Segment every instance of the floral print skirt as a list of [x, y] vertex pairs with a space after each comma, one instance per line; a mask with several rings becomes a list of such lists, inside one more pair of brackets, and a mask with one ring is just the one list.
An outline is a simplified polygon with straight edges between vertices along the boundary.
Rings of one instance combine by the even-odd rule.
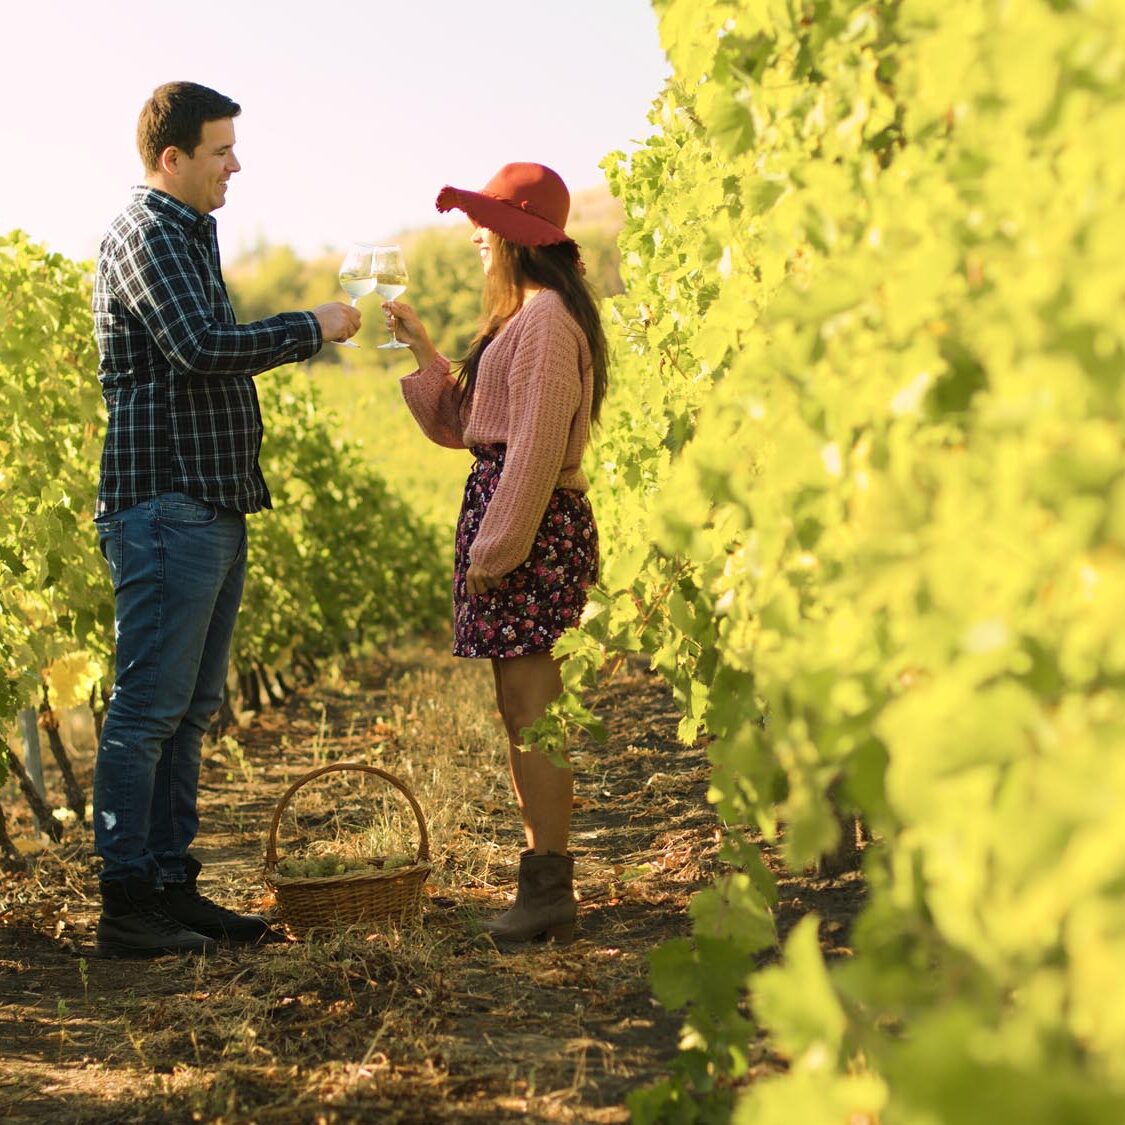
[[505, 447], [497, 444], [471, 447], [476, 460], [467, 480], [456, 533], [453, 591], [454, 611], [454, 656], [508, 658], [551, 650], [556, 640], [569, 627], [578, 622], [586, 602], [586, 590], [597, 580], [599, 555], [597, 529], [586, 494], [572, 489], [555, 489], [551, 496], [527, 560], [502, 578], [500, 585], [484, 594], [470, 595], [466, 589], [466, 575], [470, 564], [469, 551], [503, 471]]

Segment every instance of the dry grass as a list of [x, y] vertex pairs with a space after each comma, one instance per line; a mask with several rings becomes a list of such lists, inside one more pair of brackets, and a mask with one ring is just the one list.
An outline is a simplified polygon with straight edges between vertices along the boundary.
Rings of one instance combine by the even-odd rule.
[[[512, 806], [506, 783], [506, 752], [491, 696], [491, 674], [477, 664], [461, 661], [442, 668], [416, 668], [402, 674], [388, 694], [386, 711], [367, 726], [352, 714], [345, 739], [356, 748], [345, 759], [391, 772], [411, 791], [422, 808], [429, 838], [433, 886], [441, 888], [486, 882], [496, 859], [495, 816]], [[420, 835], [413, 811], [396, 789], [379, 778], [357, 771], [325, 775], [302, 786], [289, 802], [278, 830], [278, 853], [302, 856], [331, 851], [346, 857], [387, 856], [416, 853]], [[358, 683], [338, 677], [325, 686], [347, 702], [364, 700], [364, 690]], [[324, 765], [340, 759], [327, 755], [323, 718], [313, 748], [313, 761]], [[339, 734], [333, 739], [333, 755], [341, 749]]]
[[[628, 1090], [663, 1076], [676, 1048], [678, 1018], [657, 1008], [649, 993], [646, 954], [661, 940], [688, 932], [687, 901], [714, 874], [718, 833], [705, 796], [708, 771], [703, 753], [676, 745], [674, 710], [652, 677], [630, 671], [598, 705], [612, 729], [608, 748], [578, 747], [574, 839], [580, 894], [580, 936], [576, 944], [502, 955], [472, 924], [476, 914], [504, 908], [523, 836], [506, 780], [505, 752], [486, 664], [449, 659], [441, 647], [414, 646], [345, 670], [209, 747], [203, 775], [203, 831], [197, 847], [210, 894], [241, 908], [272, 909], [260, 872], [266, 828], [285, 787], [315, 766], [346, 759], [381, 766], [406, 782], [424, 809], [434, 863], [421, 923], [403, 929], [328, 931], [292, 944], [147, 963], [102, 962], [92, 957], [95, 865], [87, 829], [40, 857], [33, 874], [0, 888], [0, 1058], [0, 1116], [13, 1121], [258, 1122], [622, 1122]], [[284, 849], [345, 847], [391, 855], [417, 846], [413, 816], [382, 782], [349, 772], [324, 776], [299, 789], [278, 835]]]

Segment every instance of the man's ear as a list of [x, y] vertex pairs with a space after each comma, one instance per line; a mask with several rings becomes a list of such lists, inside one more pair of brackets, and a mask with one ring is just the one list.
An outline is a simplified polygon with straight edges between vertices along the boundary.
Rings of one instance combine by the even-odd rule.
[[171, 145], [165, 148], [160, 154], [158, 161], [158, 166], [159, 170], [167, 175], [173, 176], [177, 173], [179, 162], [184, 157], [184, 153], [178, 147]]

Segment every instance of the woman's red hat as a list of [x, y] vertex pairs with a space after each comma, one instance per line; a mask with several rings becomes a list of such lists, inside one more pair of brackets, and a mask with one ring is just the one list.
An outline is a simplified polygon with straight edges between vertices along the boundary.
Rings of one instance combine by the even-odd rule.
[[475, 224], [492, 230], [507, 240], [526, 246], [541, 246], [573, 241], [564, 230], [569, 212], [570, 199], [568, 190], [560, 176], [550, 168], [536, 163], [508, 163], [478, 192], [446, 186], [437, 194], [436, 207], [441, 213], [456, 209], [464, 211]]

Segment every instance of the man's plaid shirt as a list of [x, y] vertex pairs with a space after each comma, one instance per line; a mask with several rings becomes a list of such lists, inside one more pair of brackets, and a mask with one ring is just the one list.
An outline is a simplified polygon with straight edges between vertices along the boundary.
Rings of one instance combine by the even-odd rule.
[[111, 514], [164, 492], [176, 491], [243, 513], [270, 506], [270, 496], [258, 463], [263, 423], [252, 375], [314, 354], [323, 344], [319, 325], [311, 312], [286, 313], [248, 324], [238, 325], [222, 279], [215, 221], [162, 192], [142, 186], [133, 189], [131, 204], [113, 221], [102, 243], [95, 277], [93, 312], [100, 357], [99, 376], [108, 410], [108, 429], [102, 457], [96, 516]]

